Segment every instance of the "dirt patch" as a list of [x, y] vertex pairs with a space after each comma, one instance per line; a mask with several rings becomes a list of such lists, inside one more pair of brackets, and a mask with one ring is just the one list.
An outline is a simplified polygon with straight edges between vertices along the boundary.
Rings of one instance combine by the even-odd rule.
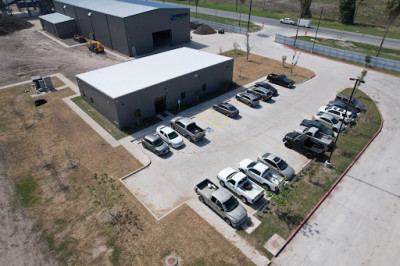
[[314, 72], [308, 69], [297, 66], [294, 67], [292, 72], [291, 70], [291, 66], [288, 62], [283, 66], [281, 61], [275, 60], [257, 55], [251, 54], [249, 56], [249, 61], [247, 61], [245, 52], [241, 51], [233, 52], [235, 51], [229, 51], [222, 54], [234, 58], [234, 62], [233, 81], [242, 86], [250, 82], [261, 78], [271, 73], [280, 74], [284, 74], [286, 75], [297, 83], [307, 79], [314, 75]]
[[344, 41], [336, 41], [335, 44], [341, 47], [348, 47], [352, 48], [356, 47], [353, 43]]
[[3, 36], [20, 30], [29, 28], [33, 26], [34, 25], [28, 22], [14, 17], [5, 16], [1, 14], [0, 15], [0, 36]]
[[202, 25], [200, 25], [193, 33], [201, 35], [205, 35], [214, 34], [216, 33], [216, 30], [215, 30], [209, 26], [204, 24]]

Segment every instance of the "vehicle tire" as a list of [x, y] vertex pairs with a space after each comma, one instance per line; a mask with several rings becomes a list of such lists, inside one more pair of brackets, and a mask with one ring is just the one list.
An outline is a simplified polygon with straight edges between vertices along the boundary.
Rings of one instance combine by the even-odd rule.
[[267, 191], [271, 191], [271, 190], [268, 184], [263, 184], [262, 187]]
[[225, 187], [225, 185], [224, 181], [220, 180], [219, 182], [222, 187]]
[[211, 108], [214, 110], [216, 110], [216, 107], [214, 106]]
[[306, 157], [309, 159], [313, 159], [314, 155], [313, 157], [313, 154], [310, 153], [306, 153]]
[[290, 148], [293, 146], [288, 142], [285, 142], [284, 146], [285, 144], [285, 147]]
[[198, 197], [200, 202], [205, 203], [204, 198], [201, 196]]
[[240, 197], [240, 198], [243, 203], [248, 204], [248, 200], [243, 196]]
[[252, 107], [251, 103], [246, 104], [250, 107]]
[[142, 145], [146, 150], [147, 148], [142, 141]]
[[224, 220], [229, 226], [233, 227], [231, 222], [228, 218], [224, 218]]

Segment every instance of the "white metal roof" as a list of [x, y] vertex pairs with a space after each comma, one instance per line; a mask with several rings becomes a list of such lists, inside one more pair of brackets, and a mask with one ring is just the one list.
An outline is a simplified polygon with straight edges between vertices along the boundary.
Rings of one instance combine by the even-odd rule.
[[154, 10], [158, 9], [175, 8], [183, 8], [181, 7], [169, 4], [156, 3], [152, 2], [148, 2], [137, 0], [81, 0], [58, 0], [58, 2], [68, 5], [76, 6], [82, 8], [106, 14], [112, 15], [118, 17], [127, 17]]
[[68, 16], [58, 13], [52, 13], [50, 14], [39, 16], [39, 18], [49, 22], [55, 24], [67, 21], [73, 20], [75, 19]]
[[77, 75], [76, 77], [94, 87], [105, 94], [114, 99], [132, 92], [144, 89], [150, 86], [158, 84], [186, 74], [188, 74], [220, 63], [229, 61], [234, 59], [223, 56], [200, 51], [185, 47], [149, 56], [100, 69]]

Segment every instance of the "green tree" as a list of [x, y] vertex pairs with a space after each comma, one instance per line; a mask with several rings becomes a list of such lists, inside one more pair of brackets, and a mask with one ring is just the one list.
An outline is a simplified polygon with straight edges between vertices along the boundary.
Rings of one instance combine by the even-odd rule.
[[197, 17], [197, 9], [199, 2], [199, 0], [195, 0], [196, 12], [196, 19]]
[[339, 3], [339, 21], [343, 24], [350, 25], [354, 24], [354, 19], [356, 7], [356, 0], [339, 0], [338, 5]]
[[312, 16], [310, 8], [312, 3], [312, 0], [297, 0], [300, 2], [301, 14], [301, 18], [311, 18]]
[[379, 55], [383, 45], [385, 39], [389, 28], [394, 21], [396, 20], [400, 13], [400, 0], [388, 0], [386, 3], [386, 8], [385, 10], [388, 17], [388, 24], [387, 24], [385, 32], [380, 45], [376, 56], [379, 57]]
[[114, 220], [118, 220], [117, 216], [111, 211], [115, 203], [124, 197], [124, 196], [119, 190], [121, 186], [116, 184], [114, 179], [106, 174], [102, 174], [101, 176], [94, 174], [93, 178], [94, 180], [93, 185], [88, 185], [87, 187], [90, 193], [94, 198], [93, 204], [100, 206], [107, 209], [110, 215]]

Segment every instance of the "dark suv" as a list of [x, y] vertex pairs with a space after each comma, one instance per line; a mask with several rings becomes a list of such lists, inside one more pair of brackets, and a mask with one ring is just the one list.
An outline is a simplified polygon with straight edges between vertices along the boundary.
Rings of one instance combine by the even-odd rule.
[[[365, 106], [363, 103], [359, 102], [356, 98], [352, 98], [351, 102], [350, 103], [350, 107], [354, 108], [358, 112], [364, 112], [366, 111]], [[349, 102], [350, 98], [350, 96], [345, 94], [338, 94], [335, 99], [335, 101], [339, 101], [343, 102], [347, 104]]]

